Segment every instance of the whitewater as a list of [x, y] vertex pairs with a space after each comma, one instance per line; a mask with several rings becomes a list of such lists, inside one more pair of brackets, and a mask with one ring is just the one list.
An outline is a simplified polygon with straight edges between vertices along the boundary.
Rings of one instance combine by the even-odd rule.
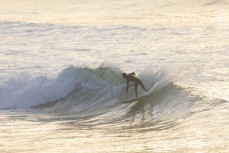
[[[12, 0], [0, 0], [0, 134], [0, 153], [20, 152], [33, 153], [39, 152], [44, 153], [54, 152], [59, 153], [85, 153], [89, 152], [100, 153], [110, 152], [115, 153], [185, 153], [229, 153], [229, 65], [229, 0], [195, 0], [191, 2], [187, 0], [170, 0], [166, 1], [152, 0], [98, 0], [94, 1], [86, 0], [50, 0], [46, 1]], [[149, 95], [137, 102], [123, 104], [121, 102], [135, 97], [134, 90], [134, 84], [130, 84], [129, 94], [126, 94], [126, 82], [122, 76], [123, 72], [130, 73], [134, 71], [148, 89], [153, 88]], [[140, 86], [138, 92], [140, 96], [146, 93]]]

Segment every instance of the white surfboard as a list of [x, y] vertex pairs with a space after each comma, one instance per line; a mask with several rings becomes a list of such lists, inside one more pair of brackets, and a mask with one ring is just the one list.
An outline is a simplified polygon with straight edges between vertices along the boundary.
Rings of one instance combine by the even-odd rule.
[[121, 103], [130, 103], [138, 101], [143, 100], [149, 96], [152, 91], [153, 93], [154, 85], [153, 87], [146, 92], [146, 93], [139, 97], [134, 98], [120, 102]]
[[163, 79], [159, 81], [154, 84], [152, 88], [151, 88], [143, 95], [139, 97], [134, 98], [120, 102], [121, 103], [130, 103], [139, 101], [143, 100], [149, 96], [154, 92], [156, 92], [162, 89], [168, 85], [170, 83], [169, 80], [165, 80]]
[[129, 103], [136, 102], [143, 99], [147, 97], [147, 95], [142, 95], [144, 96], [133, 98], [125, 101], [119, 102], [122, 103]]

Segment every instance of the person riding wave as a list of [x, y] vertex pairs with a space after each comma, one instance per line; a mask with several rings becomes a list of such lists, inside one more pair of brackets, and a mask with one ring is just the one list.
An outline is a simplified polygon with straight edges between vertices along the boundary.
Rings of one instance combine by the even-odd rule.
[[130, 81], [134, 82], [135, 84], [134, 88], [136, 97], [138, 97], [138, 91], [137, 93], [138, 85], [139, 85], [146, 91], [148, 91], [144, 86], [141, 80], [135, 76], [134, 77], [135, 73], [133, 72], [128, 74], [124, 73], [123, 72], [122, 77], [126, 79], [127, 80], [126, 93], [127, 94], [128, 94], [129, 84]]

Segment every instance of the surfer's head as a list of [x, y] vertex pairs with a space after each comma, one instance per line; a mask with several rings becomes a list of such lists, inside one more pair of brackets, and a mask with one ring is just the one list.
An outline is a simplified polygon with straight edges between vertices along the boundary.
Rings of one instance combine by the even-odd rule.
[[125, 72], [124, 74], [123, 72], [122, 77], [126, 78], [127, 74]]

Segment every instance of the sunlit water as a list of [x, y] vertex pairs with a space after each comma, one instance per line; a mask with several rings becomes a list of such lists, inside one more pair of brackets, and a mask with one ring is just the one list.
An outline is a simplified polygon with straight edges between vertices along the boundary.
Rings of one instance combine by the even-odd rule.
[[[126, 0], [108, 1], [104, 0], [92, 1], [87, 0], [47, 1], [30, 1], [0, 0], [0, 110], [0, 152], [97, 152], [142, 152], [174, 152], [178, 153], [199, 152], [203, 153], [216, 152], [225, 153], [229, 152], [229, 93], [229, 46], [229, 1], [212, 1], [208, 0], [196, 1], [179, 0], [175, 1]], [[134, 72], [141, 78], [147, 88], [155, 87], [150, 95], [141, 101], [123, 105], [119, 102], [135, 96], [131, 86], [129, 95], [125, 95], [125, 82], [121, 76], [121, 72]], [[139, 89], [139, 95], [144, 94], [143, 90]]]

